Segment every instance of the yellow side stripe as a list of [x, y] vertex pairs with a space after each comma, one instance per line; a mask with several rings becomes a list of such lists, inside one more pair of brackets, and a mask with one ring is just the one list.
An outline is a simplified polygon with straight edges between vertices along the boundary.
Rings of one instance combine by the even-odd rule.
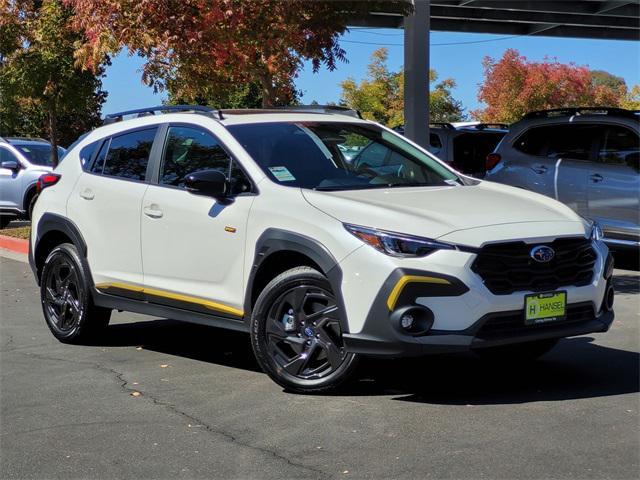
[[243, 311], [230, 306], [215, 302], [196, 297], [180, 294], [139, 286], [116, 282], [111, 283], [102, 283], [95, 285], [99, 290], [114, 288], [122, 289], [170, 299], [200, 305], [212, 310], [229, 314], [241, 317], [245, 315]]
[[391, 312], [395, 307], [397, 301], [405, 286], [410, 283], [426, 283], [447, 285], [451, 284], [448, 280], [441, 278], [425, 276], [406, 275], [400, 278], [388, 296], [387, 303], [388, 308]]

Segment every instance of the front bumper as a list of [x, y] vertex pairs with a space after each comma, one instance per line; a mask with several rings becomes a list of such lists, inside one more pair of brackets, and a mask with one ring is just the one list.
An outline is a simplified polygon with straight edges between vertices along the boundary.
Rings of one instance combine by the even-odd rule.
[[[493, 320], [501, 317], [524, 318], [523, 310], [486, 315], [467, 329], [460, 331], [452, 331], [432, 330], [426, 335], [415, 337], [404, 335], [398, 332], [387, 322], [385, 330], [383, 322], [376, 323], [378, 328], [369, 329], [357, 334], [342, 334], [346, 349], [350, 352], [379, 357], [397, 357], [418, 356], [431, 354], [459, 352], [510, 344], [520, 343], [552, 338], [560, 338], [608, 331], [614, 319], [614, 311], [602, 312], [598, 314], [582, 315], [579, 319], [571, 321], [562, 321], [555, 324], [547, 324], [537, 327], [525, 327], [513, 329], [509, 332], [488, 333], [485, 326]], [[569, 309], [582, 307], [582, 304], [568, 305]], [[591, 303], [588, 308], [594, 309]]]
[[[351, 352], [382, 357], [418, 356], [434, 353], [456, 352], [554, 338], [559, 338], [608, 331], [615, 314], [602, 306], [609, 283], [606, 278], [608, 249], [602, 244], [596, 247], [598, 258], [594, 266], [593, 280], [589, 285], [561, 287], [567, 294], [567, 315], [566, 319], [540, 325], [528, 326], [524, 324], [524, 296], [530, 292], [516, 292], [506, 295], [494, 295], [484, 285], [481, 278], [470, 269], [475, 254], [457, 251], [442, 251], [418, 260], [404, 261], [402, 268], [396, 263], [386, 270], [378, 263], [375, 268], [362, 267], [372, 265], [370, 249], [362, 249], [342, 262], [344, 277], [343, 290], [350, 328], [343, 336], [346, 349]], [[433, 315], [432, 327], [424, 333], [412, 335], [400, 328], [394, 312], [408, 305], [429, 309]], [[407, 284], [400, 294], [394, 295], [394, 288], [403, 277], [442, 279], [447, 280], [446, 285], [441, 282]]]

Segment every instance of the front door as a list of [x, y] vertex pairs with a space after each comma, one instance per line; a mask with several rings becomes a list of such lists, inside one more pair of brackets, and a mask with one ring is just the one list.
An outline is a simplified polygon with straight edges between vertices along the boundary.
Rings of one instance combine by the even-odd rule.
[[589, 171], [588, 206], [589, 210], [588, 215], [599, 222], [605, 231], [605, 237], [623, 239], [633, 239], [637, 241], [640, 234], [640, 144], [639, 135], [626, 127], [613, 125], [601, 129], [597, 160]]
[[22, 186], [23, 182], [22, 179], [24, 171], [19, 160], [16, 155], [7, 148], [0, 146], [0, 162], [11, 161], [16, 162], [20, 168], [13, 170], [0, 167], [0, 210], [11, 211], [15, 212], [16, 209], [22, 209], [22, 198], [23, 190]]
[[[141, 220], [142, 247], [145, 293], [149, 301], [191, 310], [232, 317], [243, 317], [243, 275], [247, 219], [254, 198], [248, 178], [212, 133], [195, 126], [173, 125], [168, 128], [157, 183], [150, 185], [144, 196]], [[190, 193], [184, 189], [184, 180], [187, 174], [206, 169], [221, 170], [231, 182], [233, 197], [223, 201]]]

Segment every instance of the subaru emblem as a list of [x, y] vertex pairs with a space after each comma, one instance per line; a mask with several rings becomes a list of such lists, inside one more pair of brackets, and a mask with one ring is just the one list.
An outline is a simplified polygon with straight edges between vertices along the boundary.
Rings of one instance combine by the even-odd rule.
[[536, 261], [540, 263], [546, 263], [551, 261], [555, 256], [555, 251], [551, 247], [545, 246], [535, 246], [530, 252], [530, 257]]

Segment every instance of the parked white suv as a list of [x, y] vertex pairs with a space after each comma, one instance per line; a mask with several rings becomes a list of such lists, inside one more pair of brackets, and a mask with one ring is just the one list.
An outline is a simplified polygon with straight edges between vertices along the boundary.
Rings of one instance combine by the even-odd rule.
[[[258, 363], [277, 383], [295, 391], [322, 391], [347, 380], [361, 355], [393, 357], [470, 350], [493, 357], [533, 358], [551, 349], [560, 337], [607, 331], [613, 319], [612, 261], [596, 227], [554, 200], [533, 193], [462, 176], [407, 139], [379, 125], [346, 114], [297, 111], [214, 111], [200, 107], [162, 107], [129, 113], [146, 115], [95, 129], [78, 143], [43, 185], [41, 200], [35, 204], [30, 261], [40, 287], [45, 320], [54, 335], [63, 342], [81, 342], [107, 324], [113, 308], [249, 332]], [[370, 156], [346, 161], [343, 152], [356, 145]]]

